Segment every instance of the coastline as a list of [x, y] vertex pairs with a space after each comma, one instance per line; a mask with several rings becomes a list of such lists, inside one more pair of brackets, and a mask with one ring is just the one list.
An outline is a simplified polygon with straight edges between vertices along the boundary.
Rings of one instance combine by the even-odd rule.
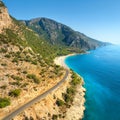
[[[68, 57], [78, 55], [87, 54], [91, 53], [88, 51], [84, 53], [78, 53], [80, 54], [75, 53], [67, 55], [61, 56], [55, 58], [54, 61], [55, 64], [60, 66], [66, 69], [70, 69], [65, 63], [65, 59]], [[84, 80], [83, 79], [83, 81], [84, 81]]]
[[71, 69], [65, 64], [65, 60], [67, 57], [76, 55], [78, 54], [69, 54], [69, 55], [57, 57], [54, 59], [54, 63], [57, 65], [61, 65], [60, 66], [66, 69]]
[[[65, 119], [72, 120], [72, 119], [76, 120], [80, 119], [78, 120], [81, 120], [84, 116], [85, 105], [84, 107], [85, 100], [85, 96], [84, 98], [85, 94], [85, 90], [86, 92], [85, 88], [83, 88], [84, 81], [82, 77], [80, 76], [82, 79], [82, 85], [78, 85], [76, 89], [77, 92], [75, 93], [75, 97], [74, 97], [72, 106], [67, 110], [66, 114]], [[71, 54], [69, 55], [57, 57], [54, 59], [54, 63], [57, 65], [59, 65], [65, 68], [66, 69], [70, 70], [70, 68], [65, 64], [65, 60], [67, 57], [76, 55], [78, 54]]]

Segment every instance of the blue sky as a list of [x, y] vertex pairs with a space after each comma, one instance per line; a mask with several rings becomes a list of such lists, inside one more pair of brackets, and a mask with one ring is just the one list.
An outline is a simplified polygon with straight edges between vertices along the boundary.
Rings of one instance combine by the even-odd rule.
[[120, 45], [120, 0], [3, 0], [3, 1], [6, 5], [8, 8], [10, 14], [14, 17], [18, 19], [29, 19], [39, 17], [45, 17], [50, 18], [67, 25], [74, 29], [75, 30], [83, 33], [91, 37], [102, 41], [106, 41], [118, 44], [119, 43]]

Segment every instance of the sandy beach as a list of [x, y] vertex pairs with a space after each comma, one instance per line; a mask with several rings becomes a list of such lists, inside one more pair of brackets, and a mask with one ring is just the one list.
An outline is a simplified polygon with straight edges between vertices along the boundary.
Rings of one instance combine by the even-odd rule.
[[57, 57], [54, 59], [54, 63], [57, 65], [59, 65], [65, 68], [65, 69], [69, 69], [69, 67], [65, 64], [65, 60], [67, 57], [77, 55], [75, 54], [71, 54], [69, 55]]
[[[67, 110], [65, 118], [67, 120], [74, 120], [72, 119], [77, 120], [79, 119], [80, 120], [83, 118], [84, 114], [85, 106], [84, 107], [85, 100], [84, 96], [85, 94], [85, 90], [86, 92], [85, 88], [82, 87], [82, 85], [78, 85], [76, 91], [77, 91], [74, 98], [73, 103], [73, 105]], [[75, 54], [72, 54], [64, 56], [56, 57], [54, 61], [56, 65], [59, 65], [65, 68], [65, 69], [69, 69], [69, 68], [65, 63], [65, 59], [70, 56], [77, 55]], [[84, 83], [83, 77], [82, 79], [83, 83]]]
[[84, 52], [86, 53], [81, 53], [79, 54], [75, 53], [64, 56], [57, 57], [54, 59], [54, 63], [57, 65], [59, 65], [65, 68], [66, 69], [70, 69], [65, 63], [65, 59], [70, 56], [78, 55], [82, 54], [80, 55], [85, 54], [89, 54], [91, 52]]

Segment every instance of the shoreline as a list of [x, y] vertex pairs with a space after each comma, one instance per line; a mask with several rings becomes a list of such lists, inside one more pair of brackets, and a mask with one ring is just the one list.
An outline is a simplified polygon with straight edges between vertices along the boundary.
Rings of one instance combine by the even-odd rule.
[[65, 64], [65, 60], [67, 57], [76, 55], [78, 54], [69, 54], [69, 55], [57, 57], [54, 59], [54, 63], [57, 65], [61, 65], [60, 66], [66, 69], [71, 69]]
[[[60, 66], [66, 69], [70, 70], [70, 69], [65, 63], [65, 59], [68, 57], [78, 55], [89, 54], [91, 52], [88, 51], [84, 53], [75, 53], [62, 56], [56, 57], [54, 60], [54, 62], [55, 64]], [[81, 77], [81, 76], [80, 75], [80, 77]]]
[[[85, 108], [84, 103], [85, 105], [85, 99], [84, 95], [85, 97], [85, 92], [86, 90], [82, 85], [78, 85], [76, 89], [77, 93], [76, 91], [74, 99], [73, 102], [73, 104], [68, 110], [66, 113], [66, 117], [64, 118], [69, 119], [75, 118], [73, 119], [76, 120], [80, 119], [81, 120], [84, 116], [84, 112]], [[54, 63], [57, 65], [59, 65], [65, 68], [66, 69], [70, 70], [70, 68], [65, 64], [65, 60], [67, 57], [76, 55], [78, 54], [69, 54], [69, 55], [57, 57], [54, 59]], [[82, 79], [82, 84], [84, 84], [84, 81], [82, 77], [80, 76]]]

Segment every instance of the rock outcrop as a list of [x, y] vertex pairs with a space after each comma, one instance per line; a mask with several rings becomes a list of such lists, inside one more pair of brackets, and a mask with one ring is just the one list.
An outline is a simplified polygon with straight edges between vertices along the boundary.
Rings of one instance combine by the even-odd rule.
[[48, 41], [53, 45], [58, 45], [70, 47], [75, 48], [79, 48], [85, 50], [95, 49], [96, 48], [104, 45], [107, 43], [101, 42], [99, 41], [91, 38], [87, 36], [82, 33], [75, 31], [71, 28], [63, 24], [57, 22], [53, 20], [46, 18], [38, 18], [29, 20], [21, 21], [22, 22], [27, 26], [36, 32], [41, 36], [45, 37], [47, 41]]
[[6, 7], [5, 6], [1, 0], [0, 3], [0, 34], [4, 28], [7, 28], [11, 25], [12, 21], [8, 13], [8, 11]]

